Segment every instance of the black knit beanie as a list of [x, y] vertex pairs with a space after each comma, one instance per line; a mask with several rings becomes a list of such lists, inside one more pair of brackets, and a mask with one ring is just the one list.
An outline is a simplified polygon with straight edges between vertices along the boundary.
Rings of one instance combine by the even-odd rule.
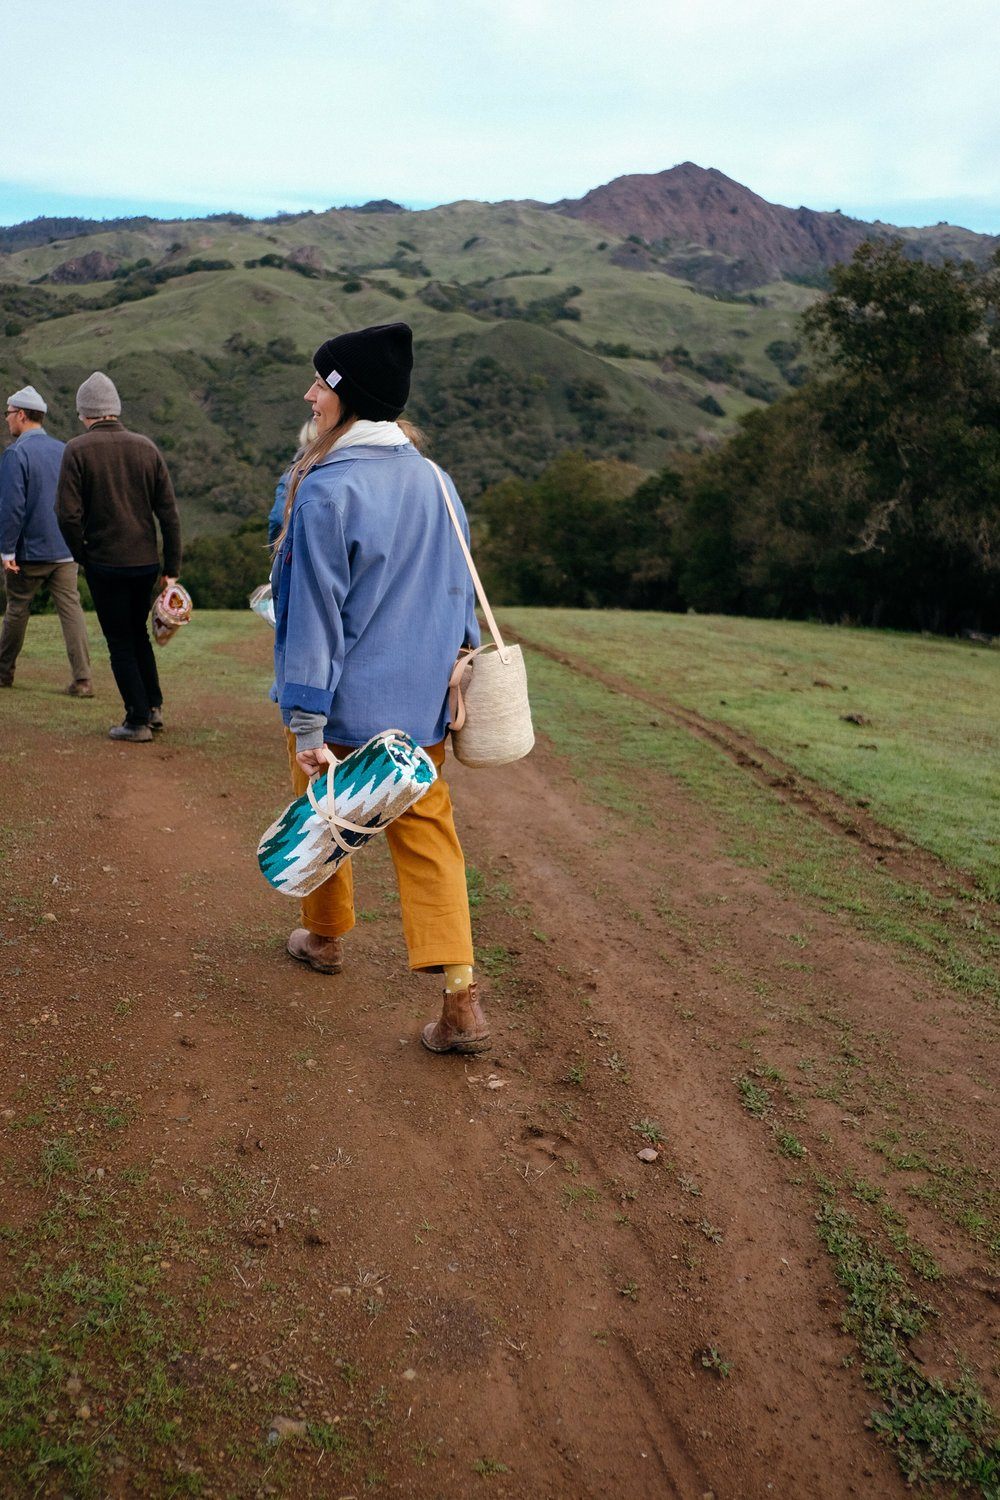
[[334, 388], [350, 410], [359, 417], [377, 421], [391, 421], [400, 415], [408, 398], [412, 365], [412, 329], [402, 322], [375, 326], [337, 336], [324, 342], [314, 355], [314, 368], [327, 384]]

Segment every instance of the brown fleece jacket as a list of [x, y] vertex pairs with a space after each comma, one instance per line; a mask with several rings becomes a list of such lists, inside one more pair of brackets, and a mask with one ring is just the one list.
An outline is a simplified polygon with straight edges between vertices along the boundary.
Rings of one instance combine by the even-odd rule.
[[76, 561], [111, 567], [158, 566], [159, 556], [154, 517], [158, 520], [163, 541], [163, 572], [170, 577], [180, 572], [181, 556], [180, 522], [174, 492], [164, 460], [152, 440], [124, 428], [117, 419], [104, 419], [66, 444], [58, 483], [56, 512], [60, 528]]

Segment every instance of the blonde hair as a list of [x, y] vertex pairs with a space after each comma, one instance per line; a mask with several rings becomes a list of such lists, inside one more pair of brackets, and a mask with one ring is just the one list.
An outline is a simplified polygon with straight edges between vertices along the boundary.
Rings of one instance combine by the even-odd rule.
[[[273, 551], [277, 552], [287, 533], [295, 498], [301, 483], [308, 473], [332, 450], [336, 443], [349, 429], [357, 419], [356, 414], [348, 411], [345, 406], [337, 423], [321, 435], [315, 435], [308, 441], [304, 451], [292, 466], [286, 495], [281, 529], [275, 541]], [[404, 419], [397, 419], [397, 423], [410, 443], [421, 452], [425, 446], [427, 440], [421, 429]], [[310, 421], [303, 429], [303, 435], [307, 428], [314, 425]]]
[[418, 426], [405, 419], [398, 419], [397, 424], [401, 429], [409, 442], [419, 451], [423, 452], [427, 445], [426, 435]]

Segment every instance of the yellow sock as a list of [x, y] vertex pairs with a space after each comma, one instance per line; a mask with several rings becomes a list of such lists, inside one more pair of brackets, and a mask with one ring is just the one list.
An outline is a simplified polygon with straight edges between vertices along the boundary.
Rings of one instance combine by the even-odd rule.
[[462, 964], [458, 965], [448, 965], [443, 967], [445, 993], [451, 994], [457, 991], [468, 989], [473, 981], [474, 970], [472, 964]]

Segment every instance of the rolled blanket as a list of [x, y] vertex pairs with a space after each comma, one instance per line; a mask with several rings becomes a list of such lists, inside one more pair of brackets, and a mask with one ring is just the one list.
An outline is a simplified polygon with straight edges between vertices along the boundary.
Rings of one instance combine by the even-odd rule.
[[175, 583], [167, 586], [155, 600], [152, 609], [152, 621], [154, 640], [157, 645], [165, 645], [182, 625], [190, 620], [193, 608], [192, 600], [186, 590], [180, 584]]
[[416, 803], [438, 777], [428, 753], [400, 730], [386, 730], [371, 739], [310, 783], [305, 794], [295, 799], [267, 829], [258, 846], [258, 861], [262, 874], [276, 890], [294, 897], [304, 897], [331, 876], [339, 865]]

